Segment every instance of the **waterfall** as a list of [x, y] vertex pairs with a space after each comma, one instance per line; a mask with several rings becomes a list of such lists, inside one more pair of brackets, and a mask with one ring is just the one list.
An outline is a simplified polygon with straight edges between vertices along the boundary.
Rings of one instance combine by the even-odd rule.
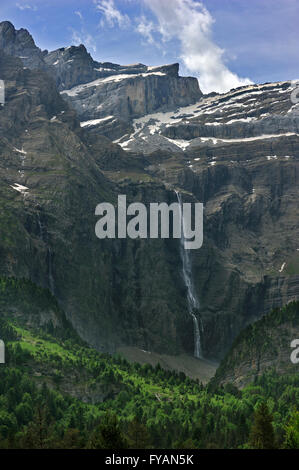
[[48, 257], [48, 271], [49, 285], [50, 291], [54, 294], [55, 289], [54, 280], [52, 272], [52, 252], [50, 248], [49, 247], [47, 251]]
[[[53, 265], [53, 255], [50, 247], [48, 247], [47, 250], [48, 279], [48, 283], [50, 291], [54, 294], [55, 288], [52, 265]], [[37, 219], [39, 230], [39, 234], [40, 238], [43, 242], [47, 243], [47, 236], [45, 236], [44, 226], [41, 221], [40, 214], [41, 213], [37, 212]]]
[[[47, 250], [47, 254], [48, 276], [48, 286], [53, 295], [55, 291], [55, 286], [53, 274], [53, 255], [52, 251], [50, 247], [48, 247]], [[37, 213], [37, 220], [39, 231], [39, 236], [42, 241], [46, 244], [47, 244], [47, 240], [48, 238], [46, 230], [41, 220], [39, 210]]]
[[39, 228], [39, 232], [41, 233], [39, 233], [41, 240], [45, 241], [44, 240], [43, 225], [42, 225], [40, 217], [40, 213], [38, 211], [37, 213], [37, 219]]
[[179, 192], [175, 191], [179, 205], [180, 213], [181, 232], [180, 245], [180, 254], [182, 262], [182, 273], [184, 282], [187, 289], [187, 297], [188, 309], [189, 313], [192, 317], [193, 321], [194, 335], [194, 356], [197, 358], [202, 358], [201, 344], [200, 331], [199, 325], [197, 317], [193, 311], [199, 309], [199, 301], [195, 289], [193, 281], [192, 271], [192, 267], [190, 255], [190, 250], [185, 249], [184, 245], [185, 239], [184, 222], [183, 211], [183, 205], [181, 196]]

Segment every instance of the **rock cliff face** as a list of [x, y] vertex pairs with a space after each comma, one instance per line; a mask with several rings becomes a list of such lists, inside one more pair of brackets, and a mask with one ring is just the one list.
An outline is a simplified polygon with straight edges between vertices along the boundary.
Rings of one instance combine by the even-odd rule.
[[47, 51], [42, 52], [36, 45], [32, 37], [26, 29], [16, 30], [11, 22], [5, 21], [0, 23], [0, 49], [4, 51], [8, 55], [20, 57], [24, 65], [25, 66], [32, 69], [45, 69], [45, 66], [43, 58]]
[[[82, 53], [82, 48], [71, 48], [62, 52], [62, 57], [53, 63], [56, 67], [62, 96], [78, 114], [82, 126], [88, 131], [106, 136], [114, 140], [133, 132], [132, 120], [156, 111], [164, 111], [196, 102], [202, 96], [196, 79], [178, 76], [178, 64], [158, 67], [149, 67], [139, 64], [128, 66], [121, 66], [113, 64], [90, 62], [90, 55], [88, 65], [85, 69], [82, 54], [87, 62], [86, 51]], [[78, 69], [88, 73], [83, 82], [83, 76], [78, 73]], [[76, 58], [65, 61], [64, 56], [69, 54]], [[65, 89], [75, 83], [81, 83], [69, 89]], [[71, 75], [71, 79], [64, 78], [66, 73]], [[78, 55], [77, 64], [73, 66]]]
[[196, 105], [178, 109], [176, 112], [156, 113], [133, 121], [133, 132], [117, 141], [130, 154], [143, 152], [149, 161], [148, 172], [173, 188], [179, 188], [205, 204], [204, 243], [202, 248], [192, 254], [194, 274], [201, 304], [200, 312], [205, 331], [202, 340], [206, 354], [219, 356], [228, 348], [238, 331], [262, 314], [298, 298], [299, 294], [298, 167], [299, 140], [298, 135], [298, 110], [291, 100], [292, 84], [287, 82], [240, 88], [224, 95], [205, 97]]
[[55, 76], [59, 90], [63, 90], [70, 89], [78, 85], [88, 83], [97, 79], [106, 78], [119, 75], [140, 75], [150, 73], [153, 69], [157, 72], [164, 73], [173, 77], [178, 78], [178, 72], [179, 64], [175, 64], [168, 66], [149, 67], [142, 64], [133, 64], [124, 66], [107, 62], [103, 63], [95, 61], [87, 51], [84, 45], [77, 46], [72, 46], [56, 50], [47, 54], [44, 59], [46, 64], [52, 68], [52, 72]]
[[234, 90], [224, 95], [218, 95], [203, 98], [200, 102], [193, 105], [179, 108], [174, 112], [149, 114], [143, 118], [134, 120], [133, 124], [134, 130], [131, 134], [123, 136], [119, 141], [120, 145], [127, 151], [134, 152], [142, 151], [147, 154], [153, 153], [157, 147], [179, 153], [192, 156], [215, 156], [218, 160], [222, 154], [239, 154], [249, 145], [254, 145], [257, 150], [262, 149], [268, 144], [268, 148], [279, 139], [286, 137], [298, 137], [298, 120], [299, 108], [291, 102], [290, 95], [294, 87], [290, 82], [281, 82], [276, 84], [254, 85]]
[[176, 77], [167, 74], [165, 68], [165, 72], [155, 71], [138, 74], [127, 74], [113, 75], [106, 78], [97, 79], [89, 83], [78, 86], [66, 91], [61, 91], [63, 96], [77, 112], [83, 126], [88, 126], [100, 124], [107, 119], [129, 121], [134, 118], [148, 114], [158, 110], [166, 110], [192, 102], [196, 101], [200, 96], [197, 80], [192, 78]]
[[132, 119], [159, 110], [173, 109], [177, 106], [185, 106], [195, 103], [202, 96], [197, 79], [190, 77], [180, 77], [178, 73], [179, 69], [179, 64], [151, 67], [141, 64], [127, 65], [123, 66], [107, 62], [103, 63], [95, 61], [87, 51], [84, 45], [62, 48], [49, 53], [46, 51], [42, 52], [35, 44], [30, 34], [24, 29], [16, 30], [10, 22], [2, 22], [0, 26], [0, 48], [7, 54], [20, 58], [25, 66], [31, 69], [39, 68], [44, 70], [55, 79], [58, 88], [65, 99], [77, 113], [83, 127], [93, 132], [95, 128], [97, 133], [116, 139], [127, 133], [132, 131], [131, 123]]
[[163, 185], [154, 182], [144, 185], [130, 180], [119, 185], [112, 184], [101, 172], [100, 166], [111, 156], [119, 161], [118, 168], [122, 166], [123, 151], [119, 147], [104, 139], [93, 141], [81, 128], [75, 114], [62, 99], [52, 78], [39, 71], [24, 69], [20, 60], [0, 53], [0, 72], [6, 87], [6, 104], [0, 111], [0, 137], [1, 217], [0, 271], [4, 275], [30, 279], [44, 287], [48, 287], [65, 309], [69, 319], [83, 338], [100, 349], [114, 351], [117, 346], [126, 344], [173, 353], [188, 349], [192, 328], [185, 310], [184, 293], [177, 287], [179, 283], [179, 272], [174, 266], [178, 257], [178, 246], [162, 240], [145, 241], [121, 240], [97, 240], [94, 231], [96, 220], [94, 213], [96, 205], [101, 202], [115, 202], [119, 193], [128, 195], [128, 201], [139, 200], [152, 201], [166, 200], [173, 195], [168, 193]]
[[258, 321], [249, 326], [237, 337], [229, 351], [220, 365], [213, 380], [217, 385], [229, 383], [233, 383], [241, 389], [268, 370], [276, 370], [279, 374], [299, 372], [299, 365], [292, 362], [291, 358], [292, 352], [296, 357], [295, 348], [290, 346], [293, 340], [298, 338], [299, 316], [299, 302], [293, 302], [281, 309], [276, 309]]
[[[127, 194], [128, 202], [176, 202], [175, 189], [180, 191], [184, 200], [204, 202], [204, 243], [202, 248], [191, 252], [194, 282], [200, 302], [199, 316], [202, 322], [202, 343], [205, 356], [219, 358], [226, 352], [241, 329], [275, 307], [299, 298], [299, 258], [298, 165], [299, 147], [297, 107], [291, 103], [292, 84], [288, 82], [243, 87], [223, 95], [201, 96], [196, 79], [179, 77], [177, 65], [151, 68], [141, 64], [129, 66], [95, 62], [82, 45], [42, 54], [26, 32], [24, 42], [10, 24], [1, 23], [0, 40], [4, 50], [0, 54], [0, 78], [6, 82], [6, 104], [0, 110], [0, 200], [4, 209], [0, 215], [0, 274], [24, 277], [51, 289], [80, 335], [94, 346], [111, 351], [123, 344], [160, 352], [174, 353], [193, 350], [193, 326], [187, 307], [178, 240], [99, 240], [94, 236], [95, 208], [99, 202], [116, 202], [118, 194]], [[24, 63], [24, 48], [28, 46], [40, 60], [43, 71], [35, 71], [36, 63]]]

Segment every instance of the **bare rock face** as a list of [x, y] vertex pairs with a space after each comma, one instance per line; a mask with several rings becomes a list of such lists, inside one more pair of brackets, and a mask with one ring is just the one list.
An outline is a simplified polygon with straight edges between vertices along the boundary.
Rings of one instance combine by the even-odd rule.
[[26, 29], [16, 30], [11, 22], [6, 21], [0, 23], [0, 48], [8, 55], [20, 57], [24, 65], [25, 66], [31, 69], [46, 69], [43, 58], [47, 51], [42, 52], [36, 45], [32, 37]]
[[[165, 67], [141, 73], [121, 73], [97, 79], [92, 81], [61, 92], [62, 96], [77, 112], [83, 126], [97, 125], [99, 134], [106, 119], [113, 118], [116, 127], [121, 122], [131, 123], [132, 119], [160, 110], [160, 112], [193, 103], [199, 99], [201, 95], [196, 79], [177, 76], [173, 74], [173, 66]], [[115, 133], [109, 133], [112, 138], [116, 137]], [[119, 131], [118, 137], [124, 135]]]
[[299, 108], [292, 103], [290, 96], [293, 89], [291, 82], [280, 82], [275, 84], [253, 85], [233, 90], [223, 95], [216, 95], [204, 97], [194, 105], [177, 107], [175, 111], [161, 113], [149, 113], [143, 118], [133, 120], [133, 131], [119, 139], [119, 143], [126, 151], [135, 153], [141, 150], [149, 155], [155, 151], [158, 145], [161, 149], [171, 148], [171, 152], [200, 157], [204, 155], [214, 156], [218, 159], [231, 152], [240, 154], [245, 147], [255, 145], [256, 149], [263, 148], [268, 144], [285, 137], [290, 139], [299, 133]]
[[[143, 64], [120, 65], [107, 62], [103, 63], [95, 61], [87, 51], [84, 45], [61, 48], [52, 52], [42, 51], [36, 46], [32, 37], [28, 31], [24, 29], [16, 30], [10, 22], [1, 22], [0, 27], [0, 47], [7, 55], [18, 57], [22, 62], [24, 66], [30, 69], [43, 69], [54, 78], [57, 86], [64, 98], [76, 111], [81, 122], [85, 123], [87, 131], [96, 127], [97, 132], [114, 140], [132, 131], [131, 123], [132, 119], [158, 110], [163, 111], [195, 103], [202, 95], [196, 78], [178, 76], [179, 64], [175, 64], [150, 67]], [[107, 130], [106, 118], [113, 118], [112, 124]]]
[[[162, 184], [125, 183], [121, 188], [103, 175], [101, 168], [115, 166], [114, 173], [120, 168], [124, 171], [143, 172], [143, 165], [137, 164], [118, 146], [103, 137], [87, 134], [80, 126], [74, 111], [70, 109], [57, 90], [54, 80], [44, 72], [24, 69], [20, 59], [0, 53], [0, 70], [6, 86], [6, 103], [0, 110], [0, 191], [1, 209], [0, 275], [29, 279], [52, 292], [65, 310], [67, 317], [81, 337], [100, 350], [113, 351], [120, 345], [136, 345], [143, 348], [175, 353], [187, 349], [192, 329], [185, 307], [184, 292], [176, 287], [180, 272], [173, 269], [173, 259], [179, 259], [178, 247], [163, 240], [154, 240], [150, 242], [129, 240], [98, 240], [95, 235], [95, 206], [101, 202], [115, 202], [119, 193], [128, 194], [128, 200], [166, 200], [173, 195], [167, 192]], [[170, 304], [175, 297], [175, 309]]]
[[55, 77], [58, 88], [61, 89], [72, 87], [79, 84], [94, 80], [98, 77], [94, 61], [83, 45], [77, 46], [73, 46], [59, 49], [49, 53], [45, 58], [46, 64], [51, 68], [51, 72]]
[[222, 95], [205, 96], [195, 105], [178, 109], [174, 112], [151, 114], [133, 121], [133, 132], [120, 138], [118, 142], [129, 155], [144, 153], [150, 163], [147, 169], [154, 178], [158, 178], [169, 186], [185, 192], [184, 197], [192, 194], [196, 201], [204, 202], [204, 243], [200, 250], [192, 252], [193, 272], [200, 301], [200, 313], [204, 329], [202, 342], [205, 353], [210, 356], [220, 357], [242, 328], [273, 308], [282, 306], [288, 302], [299, 298], [299, 244], [298, 179], [299, 159], [298, 110], [291, 100], [292, 85], [289, 81], [241, 88]]
[[53, 74], [56, 78], [57, 85], [60, 90], [70, 89], [78, 85], [90, 82], [99, 78], [105, 78], [118, 75], [136, 75], [144, 73], [148, 73], [153, 70], [178, 78], [178, 74], [179, 64], [175, 64], [163, 66], [149, 67], [143, 64], [121, 65], [108, 62], [103, 63], [95, 61], [87, 51], [84, 45], [72, 46], [56, 50], [51, 52], [45, 56], [45, 62], [51, 69]]
[[[222, 357], [240, 331], [272, 308], [299, 298], [299, 261], [298, 164], [299, 160], [298, 109], [291, 101], [292, 86], [290, 82], [248, 86], [220, 95], [202, 96], [196, 79], [179, 77], [177, 64], [152, 68], [139, 63], [129, 66], [95, 62], [83, 46], [65, 48], [43, 55], [36, 47], [29, 33], [18, 34], [10, 24], [2, 23], [0, 38], [3, 49], [11, 55], [0, 52], [0, 76], [6, 84], [6, 103], [0, 110], [0, 198], [3, 209], [0, 213], [0, 274], [28, 278], [51, 290], [82, 337], [97, 348], [113, 351], [121, 344], [159, 352], [175, 353], [184, 351], [193, 354], [193, 325], [187, 307], [178, 240], [97, 240], [94, 234], [95, 206], [102, 201], [115, 203], [118, 194], [128, 194], [128, 201], [176, 202], [175, 190], [180, 190], [183, 200], [204, 202], [204, 245], [191, 253], [194, 285], [200, 301], [198, 315], [202, 321], [202, 344], [205, 357]], [[36, 61], [25, 63], [24, 45], [46, 70], [35, 70]]]
[[[56, 80], [57, 85], [64, 98], [76, 111], [87, 130], [91, 127], [96, 127], [98, 132], [113, 138], [120, 137], [132, 119], [159, 110], [166, 110], [195, 103], [202, 96], [196, 79], [178, 76], [179, 64], [175, 64], [153, 67], [149, 67], [143, 64], [120, 65], [107, 62], [103, 63], [94, 61], [84, 46], [80, 44], [79, 48], [74, 46], [57, 50], [50, 53], [45, 57], [45, 61]], [[114, 118], [112, 128], [108, 131], [104, 127], [108, 118]], [[121, 126], [120, 130], [116, 129]]]

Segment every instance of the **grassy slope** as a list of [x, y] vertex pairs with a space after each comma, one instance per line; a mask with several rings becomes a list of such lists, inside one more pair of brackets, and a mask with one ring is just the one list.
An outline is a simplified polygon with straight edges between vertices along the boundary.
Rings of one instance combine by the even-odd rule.
[[[178, 386], [185, 383], [185, 375], [170, 372], [166, 375], [173, 378], [178, 385], [166, 385], [163, 377], [159, 380], [160, 366], [156, 373], [150, 365], [143, 366], [130, 364], [124, 359], [117, 356], [113, 357], [107, 354], [103, 354], [89, 347], [81, 341], [66, 320], [55, 299], [48, 291], [37, 287], [28, 280], [0, 279], [0, 309], [3, 337], [6, 326], [15, 332], [15, 338], [6, 342], [7, 349], [14, 351], [17, 346], [22, 358], [22, 364], [37, 382], [46, 380], [51, 387], [60, 382], [62, 390], [68, 386], [73, 397], [77, 395], [78, 384], [74, 376], [80, 377], [79, 386], [84, 384], [86, 396], [92, 401], [102, 401], [104, 396], [91, 393], [97, 383], [109, 394], [113, 389], [113, 394], [127, 388], [135, 392], [135, 388], [140, 389], [141, 393], [157, 394], [170, 397], [175, 393], [179, 393]], [[189, 389], [188, 398], [194, 399], [194, 387], [196, 383], [186, 378]], [[65, 379], [72, 372], [74, 384]], [[48, 314], [48, 321], [44, 318]], [[56, 379], [60, 376], [61, 380]]]
[[[119, 356], [109, 356], [88, 347], [79, 339], [70, 327], [60, 328], [54, 316], [57, 328], [50, 322], [47, 327], [39, 325], [39, 318], [45, 319], [45, 312], [56, 312], [57, 316], [63, 316], [51, 294], [38, 288], [27, 281], [2, 281], [0, 292], [0, 335], [5, 341], [7, 349], [7, 363], [0, 367], [0, 435], [7, 439], [13, 432], [13, 436], [23, 435], [33, 419], [33, 411], [43, 399], [50, 410], [49, 429], [53, 428], [61, 441], [67, 430], [74, 427], [78, 428], [84, 444], [88, 446], [88, 436], [96, 424], [108, 411], [116, 414], [125, 433], [129, 422], [136, 416], [145, 424], [150, 437], [150, 446], [160, 448], [190, 446], [201, 447], [238, 447], [247, 443], [254, 410], [261, 400], [266, 400], [273, 415], [276, 434], [279, 442], [283, 442], [285, 425], [289, 419], [295, 404], [299, 402], [299, 376], [292, 374], [279, 377], [272, 371], [261, 377], [253, 384], [240, 391], [229, 384], [224, 388], [211, 385], [205, 388], [184, 375], [161, 369], [159, 365], [154, 368], [150, 365], [131, 364]], [[28, 400], [28, 389], [32, 398], [32, 412], [27, 414], [22, 411]], [[36, 316], [35, 321], [28, 322], [28, 315], [24, 313], [29, 306]], [[44, 391], [45, 383], [51, 392]], [[31, 297], [30, 305], [25, 301]]]

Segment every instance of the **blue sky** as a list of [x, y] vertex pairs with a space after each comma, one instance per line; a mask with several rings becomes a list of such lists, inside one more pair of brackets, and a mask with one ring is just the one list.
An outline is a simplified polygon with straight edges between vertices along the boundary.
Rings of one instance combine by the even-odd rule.
[[257, 83], [299, 78], [299, 0], [205, 0], [201, 1], [194, 0], [1, 0], [0, 9], [0, 20], [10, 20], [18, 29], [24, 27], [30, 31], [39, 47], [49, 50], [83, 42], [94, 58], [100, 61], [109, 61], [125, 64], [141, 62], [151, 65], [180, 62], [181, 66], [181, 74], [197, 76], [204, 91], [222, 91], [251, 81]]

